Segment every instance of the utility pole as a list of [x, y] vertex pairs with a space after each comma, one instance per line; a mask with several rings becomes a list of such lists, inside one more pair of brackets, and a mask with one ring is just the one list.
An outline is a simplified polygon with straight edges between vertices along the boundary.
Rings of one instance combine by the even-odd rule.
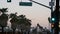
[[56, 7], [55, 11], [56, 21], [54, 24], [55, 29], [54, 30], [54, 34], [59, 34], [59, 0], [56, 0]]

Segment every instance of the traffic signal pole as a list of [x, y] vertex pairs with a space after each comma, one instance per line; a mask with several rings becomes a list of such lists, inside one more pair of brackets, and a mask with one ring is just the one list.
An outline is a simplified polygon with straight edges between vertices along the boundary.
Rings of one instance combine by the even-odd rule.
[[55, 18], [55, 22], [54, 20], [52, 20], [54, 24], [54, 33], [51, 34], [59, 34], [59, 0], [56, 0], [56, 7], [54, 12], [53, 9], [54, 4], [53, 6], [54, 3], [53, 0], [51, 0], [50, 6], [52, 7], [49, 7], [40, 3], [36, 2], [37, 1], [30, 0], [30, 1], [40, 5], [45, 7], [51, 9], [51, 18], [54, 17]]
[[51, 9], [51, 7], [45, 5], [32, 0], [28, 0], [30, 1], [40, 5], [45, 7], [49, 9]]
[[[51, 8], [51, 17], [52, 19], [53, 8], [54, 4], [53, 6], [53, 0], [51, 0], [51, 6], [50, 4]], [[51, 22], [51, 34], [54, 34], [54, 23], [52, 23]], [[52, 24], [53, 24], [53, 28], [52, 25]]]
[[51, 12], [53, 12], [53, 0], [51, 0]]
[[59, 0], [56, 0], [56, 9], [55, 9], [56, 21], [54, 24], [55, 29], [54, 30], [54, 34], [59, 34]]

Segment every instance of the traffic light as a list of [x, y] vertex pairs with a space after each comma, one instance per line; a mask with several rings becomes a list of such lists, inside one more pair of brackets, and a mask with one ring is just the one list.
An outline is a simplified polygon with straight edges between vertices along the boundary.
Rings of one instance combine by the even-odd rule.
[[11, 2], [11, 0], [7, 0], [7, 2]]
[[54, 28], [54, 24], [52, 22], [51, 24], [51, 28], [53, 29]]
[[56, 17], [55, 12], [52, 12], [51, 15], [51, 21], [52, 23], [56, 22]]
[[58, 26], [59, 26], [60, 29], [60, 21]]
[[60, 30], [60, 21], [58, 27], [59, 25], [59, 32]]
[[56, 18], [53, 18], [52, 16], [51, 21], [54, 23], [56, 20]]
[[59, 27], [60, 29], [60, 25], [59, 23]]

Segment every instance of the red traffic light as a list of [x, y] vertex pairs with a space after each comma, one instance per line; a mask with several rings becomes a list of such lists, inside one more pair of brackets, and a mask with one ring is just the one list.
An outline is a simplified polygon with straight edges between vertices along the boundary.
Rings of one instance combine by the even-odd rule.
[[51, 24], [51, 27], [54, 28], [54, 24]]

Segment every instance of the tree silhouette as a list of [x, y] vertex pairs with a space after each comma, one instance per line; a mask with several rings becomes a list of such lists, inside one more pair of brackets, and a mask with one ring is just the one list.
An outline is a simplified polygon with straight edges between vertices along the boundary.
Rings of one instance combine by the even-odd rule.
[[[9, 18], [12, 18], [10, 21], [12, 25], [13, 29], [16, 28], [16, 27], [18, 24], [21, 30], [22, 32], [22, 30], [26, 30], [29, 29], [30, 25], [31, 27], [31, 20], [28, 19], [24, 16], [26, 15], [21, 15], [17, 16], [16, 14], [12, 14], [10, 15], [11, 17]], [[14, 26], [14, 27], [13, 28], [13, 26]]]
[[31, 24], [31, 20], [26, 18], [25, 15], [20, 15], [18, 16], [19, 18], [19, 22], [18, 20], [17, 24], [20, 25], [20, 26], [21, 31], [25, 31], [23, 30], [27, 31], [25, 30], [29, 31]]
[[8, 8], [4, 8], [0, 9], [0, 10], [2, 13], [2, 15], [0, 17], [0, 26], [2, 27], [2, 31], [3, 33], [4, 27], [8, 26], [7, 25], [8, 17], [8, 15], [4, 13], [8, 12], [7, 9]]
[[18, 21], [16, 13], [15, 14], [11, 13], [9, 18], [13, 18], [9, 21], [11, 22], [11, 27], [13, 30], [13, 34], [15, 34], [16, 25], [17, 19]]

